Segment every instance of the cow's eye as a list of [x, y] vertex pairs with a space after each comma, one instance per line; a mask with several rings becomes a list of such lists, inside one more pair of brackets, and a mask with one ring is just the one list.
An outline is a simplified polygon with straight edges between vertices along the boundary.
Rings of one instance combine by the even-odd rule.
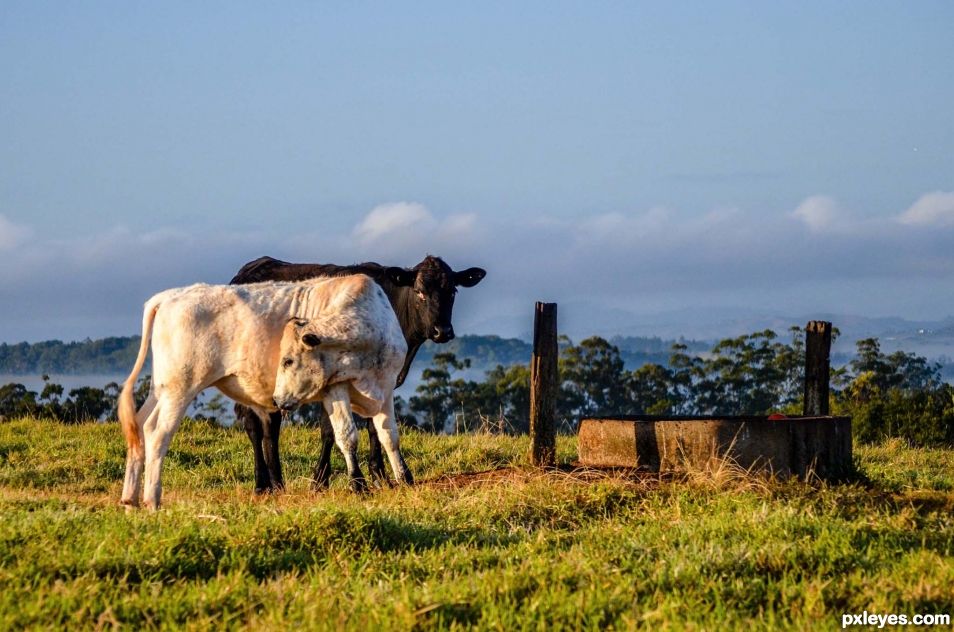
[[282, 361], [282, 367], [287, 369], [291, 367], [294, 363], [294, 361], [290, 358], [285, 357]]

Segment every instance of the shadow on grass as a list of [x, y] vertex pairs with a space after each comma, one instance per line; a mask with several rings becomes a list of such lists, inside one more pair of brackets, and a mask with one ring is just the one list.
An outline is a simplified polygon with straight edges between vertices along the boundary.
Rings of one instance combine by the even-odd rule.
[[256, 532], [230, 533], [226, 525], [214, 530], [191, 524], [189, 530], [159, 545], [146, 546], [121, 557], [61, 567], [53, 573], [65, 579], [93, 572], [98, 578], [131, 583], [174, 581], [184, 579], [207, 579], [239, 570], [261, 580], [285, 573], [302, 573], [342, 556], [359, 558], [371, 554], [403, 553], [464, 544], [482, 547], [505, 546], [511, 539], [473, 530], [447, 529], [412, 522], [388, 516], [336, 513], [312, 515], [284, 515], [273, 517]]

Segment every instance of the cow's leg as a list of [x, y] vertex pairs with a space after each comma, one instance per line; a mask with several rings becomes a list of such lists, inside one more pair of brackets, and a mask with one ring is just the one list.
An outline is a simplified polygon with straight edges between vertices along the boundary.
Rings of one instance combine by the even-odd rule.
[[121, 503], [129, 507], [139, 506], [140, 496], [140, 490], [145, 458], [145, 449], [143, 428], [148, 418], [152, 415], [157, 414], [157, 399], [151, 390], [146, 401], [136, 414], [135, 418], [141, 443], [136, 450], [132, 449], [127, 449], [126, 471], [121, 499]]
[[143, 500], [146, 507], [155, 510], [159, 508], [161, 501], [161, 468], [171, 440], [195, 394], [173, 394], [161, 393], [158, 405], [158, 414], [150, 417], [144, 427], [145, 443], [144, 489]]
[[399, 446], [399, 438], [393, 401], [393, 393], [390, 393], [381, 412], [374, 416], [373, 421], [376, 429], [376, 433], [388, 456], [393, 471], [398, 481], [408, 485], [413, 484], [413, 477], [402, 456]]
[[331, 454], [335, 441], [334, 431], [328, 416], [323, 416], [320, 422], [321, 447], [320, 452], [319, 459], [314, 469], [311, 485], [312, 491], [320, 491], [328, 488], [330, 480], [331, 468]]
[[369, 439], [369, 469], [372, 480], [379, 481], [383, 484], [390, 484], [391, 481], [385, 470], [382, 448], [373, 420], [361, 418], [367, 430]]
[[237, 403], [235, 410], [237, 417], [236, 423], [243, 422], [246, 433], [252, 445], [254, 457], [255, 479], [255, 494], [267, 493], [270, 489], [270, 478], [263, 450], [263, 423], [258, 414], [250, 408]]
[[359, 467], [357, 456], [357, 430], [353, 420], [349, 394], [347, 384], [336, 384], [328, 389], [323, 402], [325, 408], [331, 420], [336, 442], [343, 454], [346, 462], [352, 490], [358, 492], [367, 491], [367, 483]]
[[264, 458], [268, 469], [269, 485], [269, 490], [275, 492], [284, 490], [284, 484], [281, 467], [279, 451], [279, 434], [282, 421], [282, 413], [276, 412], [266, 415], [265, 411], [256, 411], [261, 419], [264, 429], [263, 444]]

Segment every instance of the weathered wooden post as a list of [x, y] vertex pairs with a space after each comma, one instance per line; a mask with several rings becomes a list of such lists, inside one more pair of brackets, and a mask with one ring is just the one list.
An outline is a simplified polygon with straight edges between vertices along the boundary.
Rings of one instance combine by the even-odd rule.
[[531, 362], [530, 415], [530, 432], [531, 440], [530, 457], [532, 465], [550, 467], [555, 464], [556, 450], [556, 405], [558, 381], [557, 304], [537, 302], [535, 306], [533, 353]]
[[805, 354], [805, 378], [803, 415], [808, 416], [829, 416], [830, 349], [831, 345], [832, 323], [824, 321], [809, 321], [806, 327]]

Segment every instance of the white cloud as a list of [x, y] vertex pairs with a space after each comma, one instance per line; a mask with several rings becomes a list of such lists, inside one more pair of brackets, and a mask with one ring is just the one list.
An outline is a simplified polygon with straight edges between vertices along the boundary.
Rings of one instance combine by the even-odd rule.
[[833, 198], [822, 195], [816, 195], [807, 198], [792, 212], [792, 216], [804, 222], [812, 232], [820, 232], [832, 227], [839, 219], [842, 213], [836, 202]]
[[375, 258], [391, 258], [398, 262], [417, 260], [425, 254], [465, 248], [482, 238], [483, 234], [475, 213], [453, 214], [437, 219], [427, 207], [419, 203], [405, 202], [396, 202], [378, 205], [354, 227], [351, 235], [356, 247], [363, 255]]
[[26, 226], [16, 224], [0, 213], [0, 251], [12, 250], [31, 236], [32, 230]]
[[898, 216], [898, 221], [903, 224], [915, 226], [954, 226], [954, 192], [944, 192], [938, 191], [923, 195], [909, 208]]
[[433, 216], [427, 208], [420, 203], [398, 202], [379, 205], [371, 210], [368, 214], [354, 229], [353, 236], [361, 245], [370, 246], [384, 239], [393, 240], [413, 231], [424, 231], [433, 230], [436, 224]]

